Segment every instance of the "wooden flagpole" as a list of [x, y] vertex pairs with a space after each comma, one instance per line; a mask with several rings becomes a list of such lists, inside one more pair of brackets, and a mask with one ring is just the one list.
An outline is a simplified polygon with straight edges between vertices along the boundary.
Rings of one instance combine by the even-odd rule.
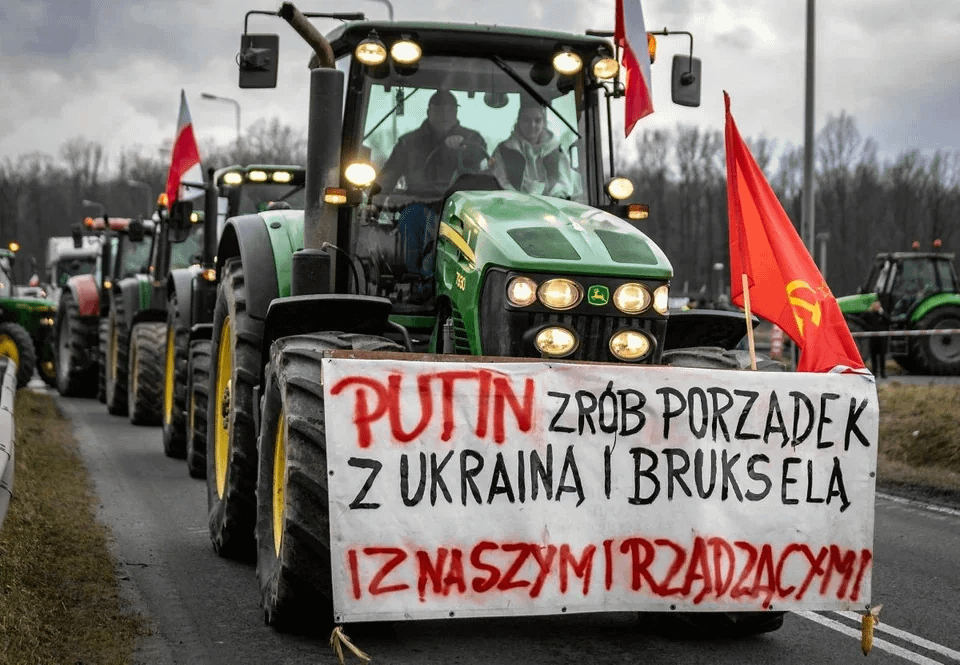
[[754, 337], [752, 321], [748, 280], [746, 273], [742, 273], [742, 287], [744, 299], [744, 308], [746, 320], [748, 343], [752, 370], [757, 370]]

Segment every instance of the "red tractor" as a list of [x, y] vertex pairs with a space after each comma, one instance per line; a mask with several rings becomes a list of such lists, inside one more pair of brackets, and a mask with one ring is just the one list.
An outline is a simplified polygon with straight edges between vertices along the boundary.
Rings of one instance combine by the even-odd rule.
[[95, 269], [90, 273], [74, 275], [64, 284], [60, 296], [55, 331], [56, 382], [58, 391], [65, 396], [97, 396], [102, 402], [105, 398], [105, 364], [103, 360], [105, 335], [109, 318], [109, 298], [103, 296], [118, 278], [140, 271], [147, 258], [148, 244], [142, 242], [145, 231], [144, 222], [127, 218], [87, 218], [81, 227], [74, 229], [73, 237], [76, 246], [81, 246], [84, 236], [95, 236], [99, 244], [99, 253]]

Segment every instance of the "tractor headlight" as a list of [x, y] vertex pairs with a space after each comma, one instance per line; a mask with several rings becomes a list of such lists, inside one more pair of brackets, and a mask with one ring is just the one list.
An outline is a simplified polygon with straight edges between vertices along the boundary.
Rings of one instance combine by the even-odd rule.
[[654, 290], [653, 297], [653, 306], [654, 310], [661, 314], [666, 314], [669, 306], [669, 287], [666, 285], [661, 285]]
[[347, 181], [356, 187], [363, 188], [370, 186], [374, 181], [376, 177], [376, 171], [372, 165], [364, 162], [355, 162], [348, 165], [345, 170], [344, 175]]
[[535, 282], [529, 278], [525, 277], [515, 277], [509, 283], [507, 287], [507, 297], [511, 304], [520, 307], [524, 307], [534, 303], [537, 297], [537, 287]]
[[578, 343], [576, 336], [573, 332], [565, 328], [557, 326], [544, 328], [536, 335], [535, 344], [538, 351], [545, 356], [558, 357], [563, 357], [573, 353], [577, 347]]
[[40, 319], [40, 324], [44, 326], [53, 326], [54, 324], [54, 319], [52, 318], [46, 317]]
[[582, 58], [568, 47], [564, 47], [552, 57], [552, 63], [555, 70], [559, 73], [566, 76], [572, 76], [578, 73], [582, 69], [583, 65]]
[[623, 200], [631, 196], [634, 191], [634, 185], [628, 178], [622, 177], [615, 177], [610, 180], [607, 185], [607, 191], [610, 197], [618, 201]]
[[574, 307], [582, 301], [583, 291], [579, 284], [571, 280], [563, 278], [549, 279], [541, 284], [538, 290], [539, 299], [548, 307], [558, 310], [566, 310]]
[[259, 170], [255, 170], [247, 172], [247, 179], [253, 182], [265, 182], [267, 179], [267, 175], [265, 171]]
[[610, 351], [616, 358], [626, 361], [634, 361], [639, 360], [647, 356], [652, 348], [652, 344], [649, 337], [643, 333], [638, 331], [626, 330], [615, 334], [611, 338], [609, 344]]
[[384, 44], [379, 39], [375, 31], [372, 31], [370, 35], [358, 44], [354, 53], [356, 58], [363, 64], [369, 66], [376, 66], [382, 64], [386, 59], [387, 52]]
[[271, 174], [271, 179], [275, 182], [283, 184], [291, 182], [293, 175], [288, 171], [276, 171]]
[[402, 65], [411, 65], [417, 63], [421, 57], [422, 53], [421, 47], [415, 42], [408, 38], [403, 38], [391, 45], [390, 53], [394, 61]]
[[626, 283], [617, 288], [614, 294], [613, 300], [618, 309], [627, 314], [639, 314], [648, 308], [651, 303], [651, 296], [649, 292], [643, 285], [636, 283]]
[[237, 185], [243, 183], [243, 177], [241, 173], [235, 172], [228, 172], [223, 175], [222, 179], [224, 184], [229, 185]]
[[609, 80], [614, 78], [617, 74], [619, 70], [619, 64], [616, 59], [606, 56], [600, 56], [595, 59], [592, 65], [593, 76], [599, 80]]

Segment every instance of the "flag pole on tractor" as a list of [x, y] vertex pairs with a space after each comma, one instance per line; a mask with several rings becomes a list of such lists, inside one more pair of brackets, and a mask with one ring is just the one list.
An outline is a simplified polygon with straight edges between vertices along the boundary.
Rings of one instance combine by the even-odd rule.
[[731, 278], [731, 302], [746, 308], [748, 331], [752, 332], [749, 304], [758, 315], [778, 326], [792, 339], [801, 353], [797, 372], [848, 372], [867, 373], [845, 320], [834, 297], [800, 237], [739, 133], [731, 113], [729, 96], [724, 91], [725, 111], [725, 135]]
[[616, 0], [615, 43], [623, 49], [622, 59], [625, 70], [625, 137], [629, 135], [637, 121], [647, 115], [653, 113], [652, 91], [650, 66], [651, 62], [649, 51], [648, 40], [652, 38], [646, 32], [640, 0]]
[[165, 191], [168, 205], [179, 199], [180, 186], [186, 175], [190, 174], [189, 182], [202, 182], [203, 177], [199, 152], [184, 91], [181, 90], [180, 106], [176, 133], [171, 152], [171, 159]]

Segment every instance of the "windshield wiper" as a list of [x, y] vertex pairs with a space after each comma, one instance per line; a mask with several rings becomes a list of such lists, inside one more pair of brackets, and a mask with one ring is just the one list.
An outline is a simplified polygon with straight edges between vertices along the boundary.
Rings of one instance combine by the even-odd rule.
[[421, 89], [417, 88], [412, 91], [396, 103], [392, 109], [377, 122], [372, 129], [363, 136], [363, 142], [374, 132], [409, 99]]
[[547, 108], [558, 118], [576, 135], [578, 139], [582, 138], [579, 133], [548, 101], [526, 81], [507, 63], [500, 56], [494, 55], [489, 58], [539, 103]]

